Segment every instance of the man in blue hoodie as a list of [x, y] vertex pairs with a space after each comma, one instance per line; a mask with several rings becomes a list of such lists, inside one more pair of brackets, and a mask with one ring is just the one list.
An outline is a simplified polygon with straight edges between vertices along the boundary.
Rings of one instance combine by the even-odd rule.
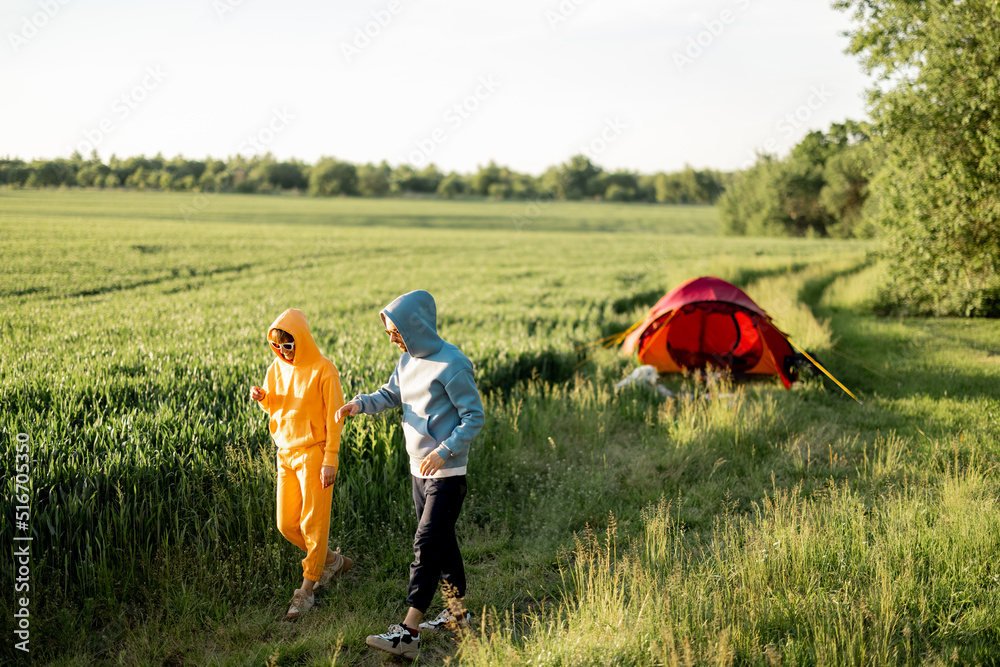
[[361, 413], [372, 415], [402, 405], [402, 421], [412, 480], [412, 491], [418, 522], [414, 543], [415, 560], [410, 566], [409, 609], [402, 624], [391, 625], [387, 633], [369, 636], [366, 641], [369, 646], [412, 659], [419, 654], [419, 631], [436, 629], [449, 623], [467, 624], [472, 616], [461, 610], [459, 619], [447, 608], [433, 621], [420, 623], [441, 580], [458, 601], [456, 608], [463, 610], [466, 585], [464, 567], [455, 532], [455, 526], [467, 491], [466, 473], [470, 443], [484, 425], [484, 413], [470, 361], [458, 348], [442, 340], [436, 330], [436, 306], [433, 298], [427, 291], [417, 290], [398, 297], [380, 312], [385, 331], [402, 353], [388, 382], [373, 394], [356, 396], [336, 413], [336, 421]]

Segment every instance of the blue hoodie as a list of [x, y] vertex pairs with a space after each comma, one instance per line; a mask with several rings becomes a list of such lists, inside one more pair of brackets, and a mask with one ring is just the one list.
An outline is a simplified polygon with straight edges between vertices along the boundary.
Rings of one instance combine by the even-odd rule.
[[398, 297], [379, 313], [387, 329], [390, 321], [399, 332], [407, 351], [402, 353], [390, 380], [373, 394], [356, 396], [351, 400], [358, 404], [362, 413], [373, 414], [401, 405], [403, 409], [402, 423], [412, 475], [422, 477], [419, 467], [422, 460], [433, 450], [445, 462], [433, 478], [466, 475], [470, 443], [484, 425], [484, 412], [475, 382], [472, 363], [457, 347], [441, 339], [436, 330], [436, 306], [433, 298], [427, 291], [417, 290]]

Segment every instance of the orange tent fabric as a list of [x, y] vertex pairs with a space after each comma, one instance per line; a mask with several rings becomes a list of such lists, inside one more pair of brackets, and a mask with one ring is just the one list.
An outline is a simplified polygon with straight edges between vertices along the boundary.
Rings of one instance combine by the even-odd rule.
[[622, 349], [627, 353], [637, 352], [640, 362], [656, 367], [661, 372], [676, 372], [685, 369], [701, 369], [709, 366], [732, 369], [733, 373], [778, 375], [786, 388], [790, 388], [793, 378], [786, 362], [794, 353], [786, 336], [775, 327], [767, 313], [739, 288], [721, 279], [709, 276], [692, 279], [675, 288], [654, 305], [645, 318], [625, 339]]

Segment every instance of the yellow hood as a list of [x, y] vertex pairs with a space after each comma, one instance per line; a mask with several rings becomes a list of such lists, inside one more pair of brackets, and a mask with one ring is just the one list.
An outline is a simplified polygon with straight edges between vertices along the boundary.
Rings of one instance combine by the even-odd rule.
[[298, 367], [308, 366], [323, 358], [312, 336], [304, 313], [297, 309], [288, 309], [276, 318], [268, 330], [267, 335], [269, 339], [271, 330], [276, 329], [281, 329], [292, 335], [295, 341], [295, 356], [291, 363], [284, 360], [272, 346], [268, 346], [272, 352], [281, 362]]

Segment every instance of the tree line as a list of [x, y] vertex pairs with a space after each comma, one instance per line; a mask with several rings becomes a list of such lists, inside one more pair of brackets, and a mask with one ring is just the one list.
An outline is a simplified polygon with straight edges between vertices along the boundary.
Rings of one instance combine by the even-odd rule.
[[105, 162], [95, 152], [87, 159], [76, 153], [69, 158], [27, 161], [12, 158], [0, 159], [0, 185], [18, 188], [73, 187], [176, 191], [254, 193], [307, 193], [314, 196], [353, 196], [372, 197], [420, 195], [444, 198], [483, 197], [497, 200], [532, 199], [542, 196], [566, 200], [597, 200], [675, 204], [714, 204], [732, 178], [731, 174], [708, 169], [700, 170], [688, 167], [680, 172], [644, 174], [628, 171], [607, 171], [580, 154], [536, 177], [491, 162], [470, 174], [440, 171], [433, 163], [419, 170], [407, 164], [391, 166], [385, 162], [358, 165], [332, 157], [321, 157], [314, 165], [298, 160], [278, 160], [272, 155], [195, 160], [178, 156], [168, 160], [162, 156], [119, 158], [113, 155]]
[[834, 7], [851, 12], [855, 26], [848, 51], [858, 57], [874, 81], [869, 93], [870, 123], [834, 124], [827, 133], [812, 132], [783, 159], [762, 154], [753, 166], [739, 174], [718, 201], [723, 228], [732, 234], [872, 236], [879, 240], [877, 255], [885, 260], [876, 309], [888, 313], [948, 316], [1000, 316], [1000, 84], [1000, 14], [996, 0], [835, 0]]
[[855, 26], [848, 49], [875, 78], [869, 97], [870, 121], [834, 123], [827, 132], [810, 132], [786, 157], [761, 154], [752, 166], [738, 174], [688, 168], [680, 172], [643, 175], [627, 171], [606, 171], [581, 154], [534, 177], [491, 163], [471, 174], [443, 173], [433, 165], [418, 170], [407, 165], [356, 165], [329, 157], [310, 165], [297, 161], [279, 161], [270, 156], [205, 161], [141, 157], [101, 161], [98, 157], [32, 161], [0, 160], [0, 184], [15, 187], [71, 186], [260, 193], [291, 191], [320, 195], [386, 196], [416, 194], [449, 198], [478, 196], [499, 199], [552, 198], [718, 205], [723, 231], [741, 235], [875, 237], [888, 270], [880, 287], [879, 310], [909, 314], [1000, 316], [1000, 86], [995, 75], [1000, 69], [1000, 17], [996, 0], [834, 0], [834, 7], [851, 12]]
[[870, 185], [878, 160], [872, 146], [870, 125], [849, 120], [843, 123], [834, 123], [827, 132], [812, 131], [782, 159], [772, 155], [759, 155], [755, 165], [736, 175], [731, 186], [718, 200], [722, 229], [729, 234], [759, 236], [798, 236], [871, 237], [876, 230], [864, 216]]

